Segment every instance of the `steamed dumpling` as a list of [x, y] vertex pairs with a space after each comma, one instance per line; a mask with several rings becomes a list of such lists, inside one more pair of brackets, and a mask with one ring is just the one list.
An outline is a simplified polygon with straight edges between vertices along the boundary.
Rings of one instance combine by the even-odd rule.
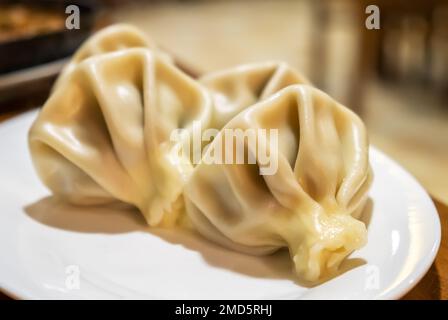
[[175, 143], [170, 140], [170, 133], [177, 128], [190, 130], [193, 120], [207, 125], [211, 111], [211, 96], [198, 84], [158, 54], [147, 49], [135, 48], [98, 55], [82, 61], [76, 65], [64, 75], [65, 79], [57, 85], [29, 132], [29, 144], [34, 164], [41, 179], [56, 195], [76, 204], [95, 204], [111, 202], [118, 200], [138, 207], [151, 226], [172, 224], [176, 220], [182, 201], [183, 184], [191, 169], [190, 160], [177, 156]]
[[279, 90], [293, 84], [309, 84], [309, 81], [298, 73], [295, 69], [291, 68], [288, 64], [280, 62], [259, 62], [239, 66], [208, 74], [199, 79], [199, 82], [205, 86], [213, 95], [213, 111], [212, 119], [213, 127], [220, 130], [226, 123], [243, 110], [249, 106], [268, 97]]
[[[354, 250], [363, 246], [366, 240], [366, 226], [357, 218], [364, 205], [371, 180], [371, 173], [368, 161], [368, 141], [364, 125], [356, 115], [319, 90], [307, 85], [293, 85], [242, 111], [225, 125], [225, 129], [278, 129], [278, 147], [273, 148], [268, 134], [265, 139], [258, 139], [257, 150], [245, 143], [245, 152], [250, 153], [257, 159], [257, 164], [227, 164], [205, 163], [207, 153], [215, 152], [226, 141], [224, 130], [220, 132], [209, 146], [202, 162], [195, 169], [185, 188], [184, 195], [188, 214], [193, 224], [202, 235], [224, 246], [250, 254], [266, 254], [283, 247], [288, 247], [298, 276], [303, 280], [314, 282], [334, 274], [342, 260]], [[260, 163], [259, 154], [269, 154], [278, 160], [278, 169], [272, 175], [260, 175]]]

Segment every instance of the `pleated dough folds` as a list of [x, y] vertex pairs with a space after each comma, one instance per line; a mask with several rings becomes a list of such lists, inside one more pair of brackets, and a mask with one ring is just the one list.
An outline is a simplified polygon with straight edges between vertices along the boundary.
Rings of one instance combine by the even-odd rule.
[[117, 24], [105, 28], [99, 31], [89, 38], [76, 52], [62, 71], [54, 87], [55, 88], [61, 83], [62, 83], [68, 74], [81, 62], [91, 57], [97, 56], [106, 53], [115, 52], [132, 48], [147, 48], [157, 52], [167, 60], [172, 60], [169, 56], [163, 52], [161, 52], [153, 42], [145, 34], [135, 27], [125, 24]]
[[260, 62], [243, 65], [228, 69], [208, 74], [199, 79], [199, 82], [205, 86], [213, 94], [213, 114], [212, 119], [214, 128], [221, 129], [226, 123], [243, 110], [249, 106], [268, 97], [279, 90], [293, 84], [309, 84], [309, 81], [286, 63], [272, 61], [274, 62]]

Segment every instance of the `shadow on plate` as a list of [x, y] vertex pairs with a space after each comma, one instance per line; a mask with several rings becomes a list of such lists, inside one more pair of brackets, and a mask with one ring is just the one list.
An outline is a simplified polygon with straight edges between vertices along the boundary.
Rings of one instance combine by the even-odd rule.
[[[104, 206], [78, 206], [69, 204], [54, 197], [50, 196], [42, 199], [25, 207], [26, 214], [35, 221], [54, 228], [75, 232], [88, 233], [118, 234], [134, 232], [144, 232], [156, 236], [173, 245], [181, 245], [187, 249], [200, 253], [203, 259], [211, 266], [258, 278], [279, 279], [290, 280], [301, 286], [311, 287], [311, 284], [298, 281], [293, 272], [293, 268], [287, 249], [280, 250], [270, 255], [264, 256], [252, 256], [229, 250], [213, 243], [191, 230], [175, 228], [174, 229], [150, 228], [138, 210], [132, 207], [119, 204], [113, 204]], [[357, 258], [349, 258], [342, 263], [339, 275], [364, 264], [364, 260]], [[370, 221], [373, 206], [373, 202], [369, 199], [362, 215], [362, 219], [367, 225]]]
[[121, 204], [116, 204], [92, 206], [79, 206], [70, 204], [52, 196], [48, 196], [37, 201], [25, 207], [25, 211], [29, 217], [45, 225], [64, 230], [85, 233], [96, 233], [115, 234], [126, 233], [136, 231], [144, 231], [149, 228], [141, 214], [135, 208]]

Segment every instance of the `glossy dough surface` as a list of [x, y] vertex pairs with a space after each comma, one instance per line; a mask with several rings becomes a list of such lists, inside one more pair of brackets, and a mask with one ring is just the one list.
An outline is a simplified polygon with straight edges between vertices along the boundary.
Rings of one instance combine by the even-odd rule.
[[[118, 202], [137, 206], [151, 226], [174, 226], [186, 221], [203, 236], [226, 247], [250, 254], [268, 254], [282, 248], [288, 248], [298, 277], [308, 282], [317, 282], [336, 274], [340, 264], [346, 256], [366, 242], [366, 226], [358, 219], [365, 203], [372, 178], [368, 160], [368, 140], [364, 124], [354, 113], [311, 85], [308, 81], [284, 63], [272, 62], [250, 64], [207, 75], [195, 81], [175, 67], [168, 56], [155, 48], [138, 30], [123, 24], [104, 29], [84, 44], [63, 72], [29, 133], [29, 145], [34, 164], [41, 179], [55, 195], [73, 203], [84, 205]], [[227, 129], [278, 129], [278, 147], [272, 148], [268, 137], [256, 146], [278, 160], [278, 169], [273, 175], [260, 175], [260, 158], [253, 164], [207, 164], [202, 157], [198, 163], [178, 152], [179, 146], [191, 145], [191, 133], [174, 142], [169, 137], [174, 130], [183, 129], [188, 133], [192, 132], [194, 122], [204, 129], [214, 129], [219, 132], [213, 141], [205, 145], [203, 157], [225, 139], [223, 132]], [[249, 145], [246, 152], [256, 154]]]

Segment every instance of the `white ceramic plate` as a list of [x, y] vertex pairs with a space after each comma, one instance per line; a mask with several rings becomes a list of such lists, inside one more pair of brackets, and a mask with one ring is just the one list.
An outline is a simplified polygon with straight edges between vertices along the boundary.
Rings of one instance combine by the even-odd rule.
[[432, 202], [424, 190], [406, 171], [375, 148], [371, 148], [371, 162], [374, 173], [374, 183], [370, 193], [371, 200], [363, 218], [368, 222], [368, 243], [362, 250], [355, 252], [345, 264], [346, 272], [323, 284], [312, 288], [303, 287], [295, 282], [286, 252], [264, 257], [253, 257], [226, 250], [193, 234], [171, 230], [149, 230], [137, 212], [108, 208], [79, 208], [57, 203], [39, 181], [32, 167], [27, 147], [27, 131], [37, 113], [29, 112], [0, 125], [0, 286], [6, 293], [19, 298], [44, 299], [100, 298], [195, 299], [386, 299], [399, 298], [412, 288], [424, 275], [433, 261], [440, 243], [440, 221]]

